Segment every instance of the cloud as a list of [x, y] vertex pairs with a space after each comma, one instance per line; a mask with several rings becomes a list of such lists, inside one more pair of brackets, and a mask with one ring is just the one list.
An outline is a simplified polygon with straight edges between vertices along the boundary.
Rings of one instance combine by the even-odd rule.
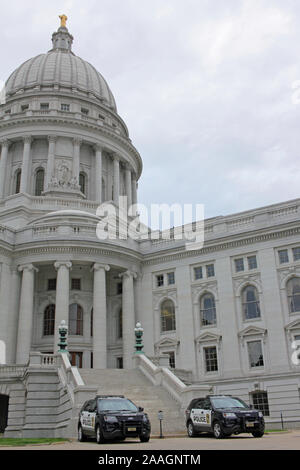
[[3, 45], [0, 79], [4, 80], [21, 63], [30, 57], [51, 49], [51, 33], [59, 26], [58, 14], [66, 13], [69, 18], [67, 27], [74, 36], [73, 51], [93, 64], [106, 78], [116, 99], [119, 112], [127, 124], [134, 144], [140, 152], [144, 162], [144, 172], [139, 184], [139, 198], [142, 203], [160, 202], [205, 203], [206, 217], [230, 213], [298, 197], [300, 178], [298, 168], [300, 141], [299, 131], [300, 107], [299, 101], [300, 62], [298, 48], [300, 37], [300, 5], [291, 0], [242, 0], [238, 3], [234, 0], [154, 0], [150, 3], [146, 0], [87, 0], [84, 4], [78, 0], [43, 2], [29, 0], [3, 4], [0, 20], [0, 38]]

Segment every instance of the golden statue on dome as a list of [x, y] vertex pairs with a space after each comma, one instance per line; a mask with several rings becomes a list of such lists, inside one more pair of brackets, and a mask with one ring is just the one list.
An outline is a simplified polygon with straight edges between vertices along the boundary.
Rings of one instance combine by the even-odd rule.
[[60, 21], [61, 19], [61, 23], [60, 27], [62, 27], [66, 28], [66, 22], [68, 18], [64, 13], [63, 15], [59, 15]]

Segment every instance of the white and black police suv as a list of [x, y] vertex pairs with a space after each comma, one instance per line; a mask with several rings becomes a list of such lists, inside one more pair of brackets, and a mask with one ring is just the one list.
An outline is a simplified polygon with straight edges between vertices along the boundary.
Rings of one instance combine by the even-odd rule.
[[263, 437], [265, 427], [263, 413], [250, 407], [239, 398], [228, 395], [209, 395], [204, 398], [193, 399], [186, 410], [186, 424], [188, 436], [193, 437], [202, 432], [212, 433], [218, 439], [228, 437], [233, 434], [250, 433], [255, 437]]
[[88, 437], [95, 438], [98, 444], [102, 443], [109, 439], [114, 439], [123, 440], [128, 437], [139, 437], [141, 442], [148, 442], [150, 438], [151, 426], [148, 416], [141, 407], [137, 407], [133, 402], [123, 396], [97, 395], [94, 399], [86, 401], [80, 411], [78, 425], [78, 440], [82, 442]]

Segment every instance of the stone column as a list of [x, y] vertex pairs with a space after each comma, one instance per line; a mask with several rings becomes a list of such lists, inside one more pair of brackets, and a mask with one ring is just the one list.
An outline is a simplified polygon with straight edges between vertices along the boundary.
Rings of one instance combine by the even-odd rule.
[[0, 171], [0, 199], [4, 198], [5, 192], [6, 170], [7, 166], [7, 159], [8, 155], [9, 141], [5, 139], [5, 140], [1, 141], [1, 150]]
[[56, 136], [48, 136], [48, 155], [47, 164], [46, 177], [46, 181], [45, 188], [47, 189], [51, 180], [51, 179], [54, 175], [54, 166], [55, 150], [55, 146], [57, 138]]
[[39, 270], [32, 264], [27, 264], [18, 267], [18, 270], [23, 273], [22, 275], [20, 299], [19, 318], [17, 340], [17, 345], [16, 364], [22, 364], [27, 363], [31, 347], [32, 336], [33, 320], [34, 292], [34, 273]]
[[120, 275], [123, 281], [122, 292], [122, 311], [123, 319], [122, 323], [123, 327], [122, 331], [123, 335], [123, 365], [124, 369], [129, 369], [133, 368], [133, 362], [132, 358], [134, 353], [135, 337], [134, 330], [136, 322], [135, 319], [134, 292], [134, 280], [137, 276], [137, 274], [128, 270]]
[[110, 270], [110, 266], [95, 263], [92, 269], [94, 273], [93, 302], [93, 367], [96, 369], [103, 369], [107, 368], [107, 315], [106, 292], [106, 272]]
[[120, 160], [118, 156], [116, 155], [113, 156], [114, 171], [113, 186], [114, 184], [113, 199], [114, 203], [118, 206], [119, 205], [120, 185]]
[[73, 140], [73, 168], [72, 175], [74, 179], [75, 177], [78, 184], [79, 184], [80, 163], [80, 148], [82, 141], [81, 139], [75, 138]]
[[69, 271], [73, 264], [69, 261], [58, 261], [54, 263], [54, 266], [57, 271], [56, 296], [55, 319], [54, 344], [54, 353], [56, 353], [58, 349], [59, 335], [58, 329], [60, 324], [62, 320], [65, 320], [66, 324], [69, 325]]
[[102, 199], [102, 148], [100, 145], [96, 145], [95, 148], [95, 198], [97, 202], [103, 202]]
[[15, 266], [10, 267], [11, 273], [9, 303], [9, 312], [7, 330], [8, 345], [6, 353], [8, 363], [16, 363], [17, 336], [18, 334], [18, 321], [19, 311], [20, 297], [21, 275], [17, 267]]
[[130, 208], [132, 204], [132, 188], [131, 171], [130, 166], [127, 164], [126, 163], [125, 170], [125, 174], [126, 192], [128, 208]]
[[27, 193], [28, 191], [29, 170], [30, 168], [30, 158], [31, 144], [32, 140], [31, 136], [28, 136], [24, 137], [24, 147], [23, 151], [22, 170], [21, 177], [20, 192], [23, 193]]
[[[137, 204], [137, 186], [136, 175], [133, 171], [131, 180], [132, 182], [132, 203], [133, 205]], [[135, 213], [131, 214], [134, 216], [136, 215], [136, 211], [133, 212]]]

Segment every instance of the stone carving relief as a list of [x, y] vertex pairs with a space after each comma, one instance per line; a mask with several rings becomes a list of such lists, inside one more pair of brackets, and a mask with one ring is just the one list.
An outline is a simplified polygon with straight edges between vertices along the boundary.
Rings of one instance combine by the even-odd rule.
[[70, 162], [64, 160], [56, 161], [54, 173], [50, 181], [50, 187], [52, 188], [68, 190], [80, 190], [79, 182], [77, 177], [72, 176], [72, 171], [70, 167]]

